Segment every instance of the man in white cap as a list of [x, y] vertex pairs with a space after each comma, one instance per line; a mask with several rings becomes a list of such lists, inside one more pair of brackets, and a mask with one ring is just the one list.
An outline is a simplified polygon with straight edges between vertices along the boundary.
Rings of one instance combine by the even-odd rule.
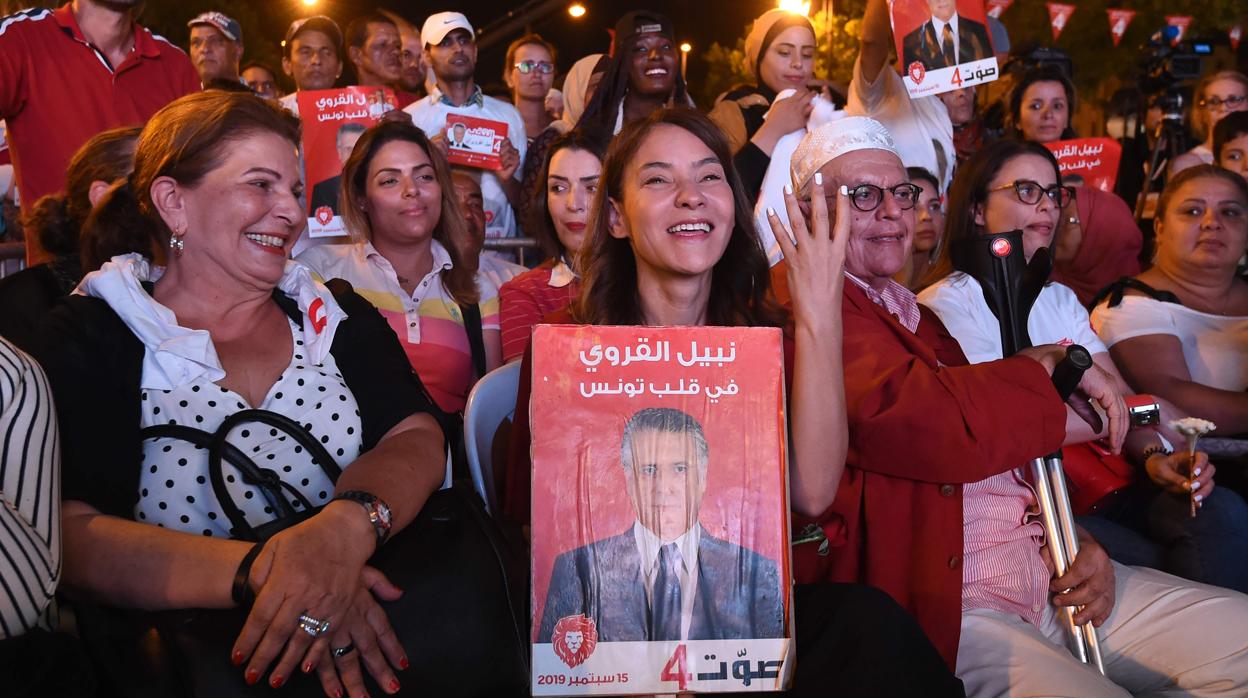
[[241, 82], [240, 65], [244, 50], [241, 26], [236, 20], [222, 13], [213, 11], [200, 14], [187, 23], [190, 30], [189, 54], [203, 85], [207, 86], [215, 80], [229, 80]]
[[[1065, 436], [1066, 412], [1049, 376], [1066, 349], [1053, 344], [1028, 348], [1010, 358], [971, 365], [937, 317], [891, 277], [903, 267], [914, 228], [915, 185], [909, 184], [893, 139], [878, 121], [850, 116], [808, 132], [792, 158], [793, 185], [803, 217], [810, 218], [810, 196], [828, 194], [830, 216], [836, 218], [835, 205], [852, 206], [846, 254], [843, 306], [843, 359], [850, 439], [847, 469], [834, 504], [819, 520], [829, 537], [842, 545], [825, 558], [795, 547], [795, 577], [801, 581], [864, 582], [888, 592], [914, 615], [971, 695], [1127, 696], [1131, 693], [1178, 693], [1204, 696], [1242, 694], [1248, 689], [1248, 638], [1214, 628], [1239, 628], [1248, 622], [1248, 597], [1233, 591], [1184, 581], [1156, 571], [1114, 564], [1095, 540], [1080, 530], [1080, 551], [1066, 575], [1053, 580], [1043, 548], [1043, 529], [1035, 522], [1036, 498], [1016, 467], [1059, 448]], [[1056, 607], [1076, 607], [1075, 622], [1098, 625], [1107, 676], [1076, 660], [1067, 649]], [[1117, 449], [1125, 432], [1125, 408], [1111, 378], [1095, 367], [1083, 375], [1078, 395], [1106, 409]], [[776, 297], [789, 305], [785, 262], [773, 267]]]
[[448, 114], [463, 115], [507, 123], [507, 139], [503, 141], [500, 155], [501, 169], [484, 171], [481, 184], [485, 207], [487, 237], [515, 237], [518, 233], [514, 207], [518, 207], [522, 198], [519, 177], [527, 142], [523, 119], [514, 106], [484, 94], [474, 78], [477, 51], [474, 29], [463, 14], [456, 12], [440, 12], [427, 18], [420, 33], [424, 46], [426, 62], [436, 79], [436, 88], [427, 96], [413, 103], [404, 109], [437, 146], [445, 151]]

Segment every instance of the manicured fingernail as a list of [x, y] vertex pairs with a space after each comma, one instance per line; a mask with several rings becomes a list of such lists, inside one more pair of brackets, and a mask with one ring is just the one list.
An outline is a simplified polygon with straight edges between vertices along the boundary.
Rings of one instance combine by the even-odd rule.
[[823, 186], [823, 180], [821, 172], [816, 172], [814, 178], [815, 184], [819, 186]]
[[240, 666], [244, 659], [243, 653], [239, 650], [235, 650], [231, 655], [231, 661], [234, 666]]
[[410, 666], [409, 660], [406, 656], [402, 656], [399, 661], [400, 667], [403, 670], [407, 670]]
[[1196, 502], [1200, 503], [1203, 499], [1203, 495], [1196, 495], [1194, 498]]
[[1199, 481], [1192, 483], [1192, 490], [1195, 490], [1200, 488], [1201, 484]]
[[275, 689], [280, 688], [283, 686], [286, 680], [285, 677], [278, 675], [273, 675], [270, 679], [270, 683], [271, 687]]
[[793, 194], [793, 190], [790, 184], [785, 184], [784, 187], [784, 193], [788, 195], [792, 195]]
[[849, 191], [847, 186], [843, 184], [840, 188], [839, 193], [844, 196], [848, 196], [849, 195]]
[[770, 217], [776, 217], [776, 214], [773, 208], [769, 206], [767, 209], [767, 215]]
[[390, 691], [394, 692], [398, 692], [401, 688], [400, 684], [397, 679], [392, 679], [389, 684]]
[[254, 669], [248, 669], [245, 674], [245, 680], [248, 685], [254, 685], [258, 680], [260, 675], [258, 671]]
[[308, 662], [303, 665], [302, 669], [303, 673], [310, 673], [313, 669], [313, 664], [310, 662]]
[[1193, 476], [1197, 477], [1201, 475], [1202, 469], [1198, 468], [1194, 470], [1193, 475]]
[[340, 688], [336, 688], [334, 694], [335, 698], [343, 698], [342, 690]]

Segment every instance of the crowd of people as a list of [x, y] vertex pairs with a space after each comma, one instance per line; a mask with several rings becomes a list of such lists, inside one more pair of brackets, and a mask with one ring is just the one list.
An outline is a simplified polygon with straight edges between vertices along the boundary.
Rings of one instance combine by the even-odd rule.
[[[456, 10], [415, 18], [370, 11], [345, 24], [322, 14], [293, 21], [284, 37], [280, 67], [245, 59], [244, 27], [221, 11], [199, 14], [172, 43], [138, 24], [141, 2], [74, 0], [0, 19], [0, 107], [13, 169], [30, 267], [0, 280], [0, 673], [17, 695], [129, 695], [117, 682], [115, 618], [233, 611], [228, 640], [201, 661], [241, 696], [257, 683], [340, 696], [430, 691], [425, 678], [452, 662], [481, 669], [458, 688], [486, 695], [525, 694], [528, 676], [503, 670], [508, 623], [452, 619], [498, 643], [448, 642], [403, 610], [387, 553], [445, 519], [446, 494], [466, 489], [465, 407], [478, 380], [511, 361], [522, 366], [509, 451], [498, 459], [500, 507], [477, 522], [505, 550], [524, 559], [531, 516], [530, 379], [533, 328], [542, 323], [660, 327], [782, 328], [792, 530], [815, 531], [826, 546], [793, 545], [795, 695], [1240, 695], [1248, 692], [1248, 441], [1248, 75], [1213, 70], [1194, 87], [1194, 145], [1148, 178], [1164, 180], [1152, 219], [1136, 219], [1136, 201], [1064, 176], [1048, 144], [1071, 138], [1077, 94], [1071, 74], [1056, 64], [1026, 65], [1008, 76], [1003, 134], [984, 129], [975, 87], [912, 99], [894, 65], [888, 0], [867, 0], [851, 83], [839, 86], [816, 74], [817, 35], [807, 16], [773, 9], [755, 19], [744, 38], [746, 83], [699, 111], [686, 84], [672, 21], [645, 9], [621, 16], [601, 54], [569, 57], [537, 33], [508, 45], [502, 71], [479, 65], [475, 25]], [[297, 93], [338, 87], [347, 66], [359, 86], [389, 87], [399, 102], [374, 125], [338, 131], [342, 170], [331, 191], [307, 186]], [[1019, 347], [1009, 347], [973, 260], [979, 240], [1016, 234], [1027, 270], [1044, 269]], [[1056, 573], [1024, 464], [1063, 452], [1078, 522], [1079, 555]], [[453, 115], [506, 123], [495, 170], [450, 164]], [[1061, 619], [1099, 628], [1103, 673], [1068, 651]], [[340, 210], [349, 241], [308, 238], [308, 203], [324, 198]], [[1222, 451], [1191, 453], [1171, 422], [1187, 416], [1215, 421]], [[1093, 362], [1067, 400], [1052, 379], [1071, 344], [1085, 347]], [[480, 577], [417, 592], [506, 606], [506, 591], [480, 599]], [[538, 258], [518, 265], [505, 240], [531, 241]], [[993, 22], [983, 36], [1005, 58], [1003, 26]], [[488, 95], [478, 79], [500, 75], [506, 91]], [[569, 596], [559, 614], [595, 613]], [[514, 611], [527, 652], [528, 614]]]

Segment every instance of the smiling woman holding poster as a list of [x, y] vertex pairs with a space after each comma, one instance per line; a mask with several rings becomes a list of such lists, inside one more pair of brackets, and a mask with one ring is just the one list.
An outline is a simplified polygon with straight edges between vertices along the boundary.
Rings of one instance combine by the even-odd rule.
[[[575, 306], [546, 319], [586, 327], [539, 327], [523, 371], [506, 502], [512, 516], [529, 517], [529, 424], [533, 424], [534, 692], [541, 695], [778, 689], [791, 675], [793, 695], [824, 695], [830, 686], [853, 695], [962, 695], [961, 688], [911, 619], [879, 591], [852, 585], [800, 586], [789, 601], [789, 545], [776, 531], [786, 529], [785, 490], [797, 512], [820, 512], [832, 501], [843, 470], [846, 445], [839, 309], [846, 235], [833, 235], [823, 198], [816, 195], [814, 231], [807, 231], [790, 195], [794, 235], [775, 224], [790, 265], [788, 282], [799, 298], [789, 319], [770, 300], [768, 266], [752, 230], [749, 210], [723, 136], [707, 118], [688, 109], [665, 109], [625, 127], [608, 153], [583, 258], [585, 285]], [[599, 400], [601, 418], [589, 425], [572, 418], [572, 411]], [[549, 437], [575, 441], [561, 458], [547, 457]], [[560, 389], [570, 397], [558, 411], [548, 401]], [[782, 379], [790, 386], [788, 403], [779, 400]], [[559, 374], [552, 361], [572, 369]]]

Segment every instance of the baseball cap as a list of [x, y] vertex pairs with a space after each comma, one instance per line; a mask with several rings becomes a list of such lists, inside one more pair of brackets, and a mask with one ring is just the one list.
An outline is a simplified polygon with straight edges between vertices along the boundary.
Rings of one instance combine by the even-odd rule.
[[646, 33], [659, 33], [671, 38], [675, 37], [674, 27], [671, 21], [663, 15], [651, 11], [637, 10], [623, 15], [616, 23], [614, 33], [614, 47], [622, 47], [625, 41]]
[[420, 33], [422, 42], [427, 45], [437, 45], [451, 32], [457, 29], [464, 29], [475, 38], [475, 32], [472, 26], [463, 14], [456, 12], [441, 12], [430, 16], [426, 19]]
[[316, 15], [309, 17], [297, 19], [290, 24], [284, 39], [284, 53], [289, 57], [292, 42], [300, 32], [307, 30], [318, 31], [328, 36], [334, 44], [339, 54], [343, 54], [343, 39], [341, 30], [338, 24], [330, 18], [324, 15]]
[[188, 28], [203, 25], [212, 26], [221, 32], [227, 39], [237, 42], [242, 40], [242, 32], [240, 24], [234, 19], [220, 12], [204, 12], [187, 23]]

